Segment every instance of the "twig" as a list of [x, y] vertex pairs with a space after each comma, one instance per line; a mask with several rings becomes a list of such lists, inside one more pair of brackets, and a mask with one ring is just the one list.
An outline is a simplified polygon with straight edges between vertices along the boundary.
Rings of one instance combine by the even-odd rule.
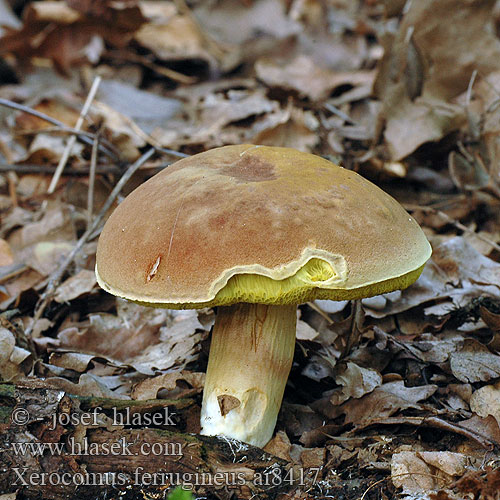
[[412, 425], [418, 427], [427, 427], [434, 428], [461, 435], [473, 440], [489, 451], [499, 444], [487, 436], [475, 431], [469, 429], [460, 425], [460, 422], [456, 423], [449, 422], [435, 416], [425, 417], [402, 417], [383, 417], [366, 420], [357, 425], [356, 428], [348, 432], [348, 434], [355, 434], [359, 431], [375, 425]]
[[360, 498], [360, 500], [364, 500], [368, 492], [376, 486], [386, 481], [389, 478], [383, 478], [373, 483], [365, 490], [363, 494]]
[[410, 211], [418, 210], [422, 210], [424, 212], [431, 212], [435, 214], [443, 219], [447, 222], [453, 225], [460, 230], [468, 233], [473, 235], [482, 241], [488, 244], [498, 251], [500, 251], [500, 245], [488, 238], [478, 233], [464, 225], [458, 221], [452, 218], [445, 213], [432, 207], [423, 206], [415, 205], [411, 205], [404, 204], [405, 208]]
[[[54, 192], [61, 175], [68, 160], [72, 149], [76, 141], [76, 136], [72, 135], [68, 141], [65, 149], [57, 167], [47, 192], [50, 194]], [[83, 124], [92, 102], [96, 94], [99, 85], [101, 81], [101, 77], [97, 76], [94, 80], [82, 110], [75, 126], [75, 130], [79, 131]]]
[[[0, 172], [15, 172], [21, 174], [29, 174], [33, 173], [46, 174], [54, 174], [54, 166], [47, 165], [25, 164], [17, 165], [19, 164], [0, 164]], [[103, 165], [99, 166], [96, 166], [96, 174], [119, 174], [123, 171], [119, 167], [112, 165]], [[77, 167], [68, 167], [65, 171], [65, 175], [85, 176], [89, 175], [88, 165], [84, 165], [81, 169]], [[149, 168], [156, 168], [160, 169], [161, 166], [154, 165]]]
[[97, 135], [92, 148], [90, 169], [89, 174], [89, 180], [87, 202], [87, 228], [91, 226], [93, 210], [94, 202], [94, 198], [95, 180], [98, 151], [99, 139], [99, 135]]
[[[93, 143], [94, 134], [90, 134], [86, 132], [79, 131], [67, 126], [66, 124], [58, 120], [43, 113], [28, 107], [0, 97], [0, 105], [29, 114], [58, 127], [62, 130], [69, 133], [76, 134], [80, 141], [88, 145], [92, 145]], [[107, 147], [104, 147], [101, 143], [100, 150], [115, 162], [120, 162], [119, 156], [113, 151]]]
[[166, 77], [176, 82], [189, 85], [194, 83], [198, 80], [196, 77], [192, 77], [171, 69], [156, 64], [148, 59], [147, 57], [131, 53], [126, 53], [115, 51], [107, 51], [105, 56], [117, 60], [141, 64], [141, 65], [150, 69], [158, 74]]
[[154, 148], [151, 148], [129, 167], [120, 179], [108, 197], [103, 207], [82, 236], [81, 236], [76, 245], [60, 267], [50, 276], [46, 290], [36, 306], [33, 321], [26, 329], [26, 337], [30, 336], [34, 326], [41, 317], [52, 297], [58, 284], [67, 268], [89, 239], [93, 232], [96, 230], [124, 186], [131, 177], [155, 152]]
[[472, 90], [478, 73], [477, 69], [474, 69], [470, 80], [468, 86], [466, 94], [466, 105], [469, 106], [471, 101], [472, 95]]
[[[156, 147], [155, 149], [159, 152], [174, 156], [181, 158], [186, 158], [190, 156], [192, 156], [191, 155], [173, 150], [171, 149], [160, 147]], [[170, 165], [170, 163], [166, 165], [166, 166]]]
[[149, 134], [145, 132], [136, 124], [134, 120], [124, 115], [122, 117], [125, 122], [136, 135], [150, 146], [155, 147], [156, 151], [164, 153], [181, 158], [189, 157], [190, 155], [170, 149], [162, 147], [159, 142]]
[[17, 207], [18, 205], [17, 195], [15, 182], [16, 178], [15, 174], [13, 172], [9, 172], [7, 175], [8, 187], [9, 196], [11, 200], [13, 207]]
[[2, 266], [0, 269], [0, 284], [11, 279], [28, 269], [28, 266], [21, 262], [22, 263], [17, 263], [6, 266]]
[[[96, 136], [95, 133], [74, 129], [70, 127], [63, 128], [57, 127], [47, 127], [47, 128], [31, 130], [18, 131], [14, 132], [16, 136], [34, 136], [40, 133], [58, 135], [76, 135], [79, 140], [82, 136], [87, 138], [87, 141], [82, 141], [91, 146]], [[108, 147], [110, 153], [114, 155], [113, 159], [118, 159], [118, 151], [112, 143], [103, 137], [101, 137], [100, 142], [101, 142], [100, 149], [103, 154]]]
[[333, 324], [334, 322], [328, 315], [328, 314], [315, 304], [315, 303], [311, 301], [306, 304], [312, 309], [318, 313], [322, 318], [326, 320], [329, 325]]
[[324, 106], [329, 112], [339, 117], [345, 121], [353, 125], [358, 125], [358, 123], [357, 123], [345, 113], [330, 103], [325, 103]]

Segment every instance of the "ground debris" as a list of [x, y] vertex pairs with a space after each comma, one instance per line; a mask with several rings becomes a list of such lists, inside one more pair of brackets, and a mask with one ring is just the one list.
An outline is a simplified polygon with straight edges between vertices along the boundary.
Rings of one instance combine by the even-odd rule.
[[[234, 485], [193, 484], [197, 498], [345, 499], [426, 498], [437, 500], [498, 497], [498, 459], [500, 452], [500, 106], [499, 7], [493, 0], [345, 1], [289, 0], [87, 1], [0, 2], [0, 380], [1, 449], [0, 498], [47, 498], [114, 498], [118, 492], [108, 484], [85, 489], [60, 485], [56, 488], [14, 484], [13, 464], [34, 472], [100, 473], [107, 481], [129, 475], [120, 492], [120, 498], [165, 498], [174, 484], [171, 477], [155, 485], [143, 474], [140, 488], [130, 482], [135, 470], [192, 473], [199, 466], [205, 473], [242, 478]], [[296, 352], [274, 438], [263, 452], [233, 440], [199, 437], [199, 418], [214, 310], [174, 311], [128, 303], [99, 289], [94, 273], [96, 244], [103, 222], [129, 192], [175, 160], [219, 145], [249, 143], [291, 147], [323, 156], [372, 180], [402, 203], [423, 228], [434, 250], [419, 280], [408, 289], [354, 302], [316, 301], [299, 306]], [[9, 443], [79, 444], [101, 449], [124, 438], [118, 459], [102, 454], [15, 454]], [[172, 452], [181, 444], [181, 455], [128, 454], [144, 442]], [[51, 419], [96, 414], [96, 421], [59, 423], [51, 430]], [[143, 420], [157, 414], [168, 423], [165, 407], [176, 413], [174, 427]], [[28, 409], [29, 421], [16, 426], [12, 420], [17, 410]], [[280, 485], [268, 485], [265, 478], [279, 477]], [[154, 261], [148, 278], [155, 279]], [[59, 181], [54, 172], [64, 166]]]

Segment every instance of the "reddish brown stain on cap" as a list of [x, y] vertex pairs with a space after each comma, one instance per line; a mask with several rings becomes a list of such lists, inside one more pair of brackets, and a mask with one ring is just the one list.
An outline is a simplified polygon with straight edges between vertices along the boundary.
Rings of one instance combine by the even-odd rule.
[[221, 169], [220, 172], [223, 174], [234, 178], [241, 182], [257, 182], [270, 181], [277, 178], [275, 172], [274, 166], [269, 162], [255, 156], [250, 153], [243, 153], [239, 159], [234, 163]]

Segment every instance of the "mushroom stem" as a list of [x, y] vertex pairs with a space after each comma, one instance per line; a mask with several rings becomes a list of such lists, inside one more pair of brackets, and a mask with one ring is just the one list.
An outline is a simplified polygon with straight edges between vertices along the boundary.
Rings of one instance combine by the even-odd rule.
[[232, 306], [218, 308], [215, 324], [213, 330], [201, 414], [202, 435], [223, 435], [262, 447], [271, 439], [274, 429], [293, 359], [296, 329], [296, 305], [281, 306], [257, 304], [240, 303]]

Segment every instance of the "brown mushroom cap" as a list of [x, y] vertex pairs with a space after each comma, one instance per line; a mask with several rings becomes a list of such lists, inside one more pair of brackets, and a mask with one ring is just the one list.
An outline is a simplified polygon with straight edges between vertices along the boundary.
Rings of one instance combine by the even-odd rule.
[[431, 253], [431, 247], [416, 221], [389, 195], [353, 171], [347, 170], [317, 156], [286, 148], [246, 145], [236, 145], [217, 148], [176, 162], [133, 191], [118, 207], [108, 220], [99, 239], [96, 268], [99, 284], [111, 293], [135, 301], [175, 308], [191, 308], [246, 302], [274, 304], [299, 303], [318, 298], [339, 300], [366, 297], [406, 287], [417, 279]]

